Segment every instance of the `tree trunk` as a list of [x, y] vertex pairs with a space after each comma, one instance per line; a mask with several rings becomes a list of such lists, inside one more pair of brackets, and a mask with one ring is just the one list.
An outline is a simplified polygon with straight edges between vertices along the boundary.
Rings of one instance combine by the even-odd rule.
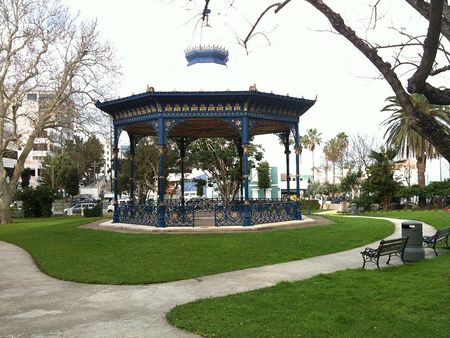
[[[417, 168], [418, 180], [418, 184], [421, 188], [425, 187], [425, 181], [426, 161], [426, 156], [422, 155], [421, 156], [417, 156]], [[419, 205], [423, 207], [426, 203], [426, 196], [422, 194], [420, 195], [419, 196]]]
[[426, 162], [426, 157], [424, 156], [417, 156], [417, 168], [418, 180], [418, 184], [420, 187], [424, 187], [425, 185], [425, 180]]
[[335, 172], [336, 162], [333, 162], [333, 166], [332, 170], [333, 168], [332, 172], [333, 176], [332, 179], [332, 183], [335, 184]]
[[314, 151], [312, 151], [312, 180], [314, 183], [314, 171], [315, 167], [314, 158]]
[[11, 190], [7, 181], [6, 171], [2, 170], [2, 172], [0, 175], [0, 224], [8, 224], [12, 222], [9, 206], [11, 202]]

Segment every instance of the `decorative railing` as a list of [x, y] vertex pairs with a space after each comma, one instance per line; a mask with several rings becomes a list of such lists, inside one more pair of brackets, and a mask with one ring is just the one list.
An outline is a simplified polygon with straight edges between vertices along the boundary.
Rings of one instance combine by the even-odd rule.
[[[262, 200], [251, 200], [249, 205], [246, 206], [242, 201], [232, 201], [226, 204], [222, 201], [215, 199], [200, 199], [195, 201], [196, 204], [187, 202], [185, 206], [179, 205], [180, 200], [172, 200], [169, 204], [167, 199], [164, 204], [165, 222], [166, 227], [195, 227], [195, 213], [203, 211], [206, 212], [214, 211], [214, 221], [215, 226], [244, 226], [245, 211], [247, 206], [249, 218], [246, 219], [246, 224], [250, 225], [288, 221], [296, 219], [298, 212], [299, 202], [289, 202]], [[125, 223], [154, 226], [158, 226], [158, 207], [153, 204], [129, 204], [118, 206], [118, 218], [120, 223]]]
[[196, 210], [194, 211], [203, 212], [212, 212], [214, 211], [216, 206], [224, 204], [223, 203], [223, 201], [216, 198], [200, 199], [195, 199], [187, 200], [185, 203], [186, 206], [191, 206]]
[[157, 224], [158, 215], [157, 208], [152, 205], [148, 204], [128, 204], [124, 205], [118, 205], [118, 215], [120, 223], [124, 223], [144, 225], [156, 226]]
[[165, 219], [166, 226], [170, 226], [174, 227], [179, 226], [190, 226], [194, 227], [195, 223], [195, 214], [193, 206], [167, 206], [165, 212], [166, 212]]
[[296, 211], [298, 206], [298, 202], [271, 202], [273, 203], [255, 204], [251, 204], [251, 224], [260, 224], [278, 222], [288, 221], [296, 219]]
[[245, 206], [242, 204], [240, 205], [218, 205], [215, 207], [214, 214], [215, 224], [217, 227], [222, 226], [242, 226], [244, 221], [244, 211]]

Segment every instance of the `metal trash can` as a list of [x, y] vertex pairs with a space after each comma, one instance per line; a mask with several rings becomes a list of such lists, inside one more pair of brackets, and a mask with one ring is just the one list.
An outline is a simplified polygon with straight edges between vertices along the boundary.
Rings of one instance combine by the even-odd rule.
[[415, 221], [406, 221], [402, 223], [402, 236], [408, 238], [404, 253], [404, 260], [406, 261], [413, 262], [418, 261], [425, 258], [425, 253], [424, 249], [422, 245], [423, 234], [422, 227], [422, 223]]
[[350, 207], [351, 215], [357, 215], [358, 213], [358, 208], [356, 203], [352, 203]]

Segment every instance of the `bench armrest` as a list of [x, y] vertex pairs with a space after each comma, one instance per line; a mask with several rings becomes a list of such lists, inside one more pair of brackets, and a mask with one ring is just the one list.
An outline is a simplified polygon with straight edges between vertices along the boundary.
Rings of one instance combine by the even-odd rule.
[[423, 242], [428, 243], [432, 243], [436, 240], [436, 236], [434, 235], [432, 236], [423, 236]]
[[360, 253], [363, 255], [371, 256], [375, 256], [376, 255], [378, 250], [377, 249], [369, 248], [371, 247], [367, 247]]

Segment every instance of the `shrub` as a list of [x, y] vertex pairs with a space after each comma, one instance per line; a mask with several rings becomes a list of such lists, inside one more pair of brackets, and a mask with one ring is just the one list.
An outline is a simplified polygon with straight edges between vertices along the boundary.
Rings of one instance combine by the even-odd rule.
[[316, 210], [320, 209], [320, 204], [318, 201], [314, 199], [315, 200], [302, 199], [301, 202], [301, 208], [303, 212], [310, 210]]
[[358, 207], [362, 207], [366, 210], [371, 210], [371, 205], [377, 202], [372, 196], [364, 192], [359, 196], [359, 197], [354, 199], [352, 202], [352, 203], [356, 203]]
[[35, 188], [27, 188], [17, 193], [16, 199], [23, 201], [23, 209], [24, 217], [48, 217], [52, 215], [52, 204], [55, 199], [55, 190], [45, 185], [41, 185]]
[[90, 209], [84, 209], [84, 216], [87, 217], [102, 217], [102, 204], [100, 203], [98, 203], [94, 208]]

